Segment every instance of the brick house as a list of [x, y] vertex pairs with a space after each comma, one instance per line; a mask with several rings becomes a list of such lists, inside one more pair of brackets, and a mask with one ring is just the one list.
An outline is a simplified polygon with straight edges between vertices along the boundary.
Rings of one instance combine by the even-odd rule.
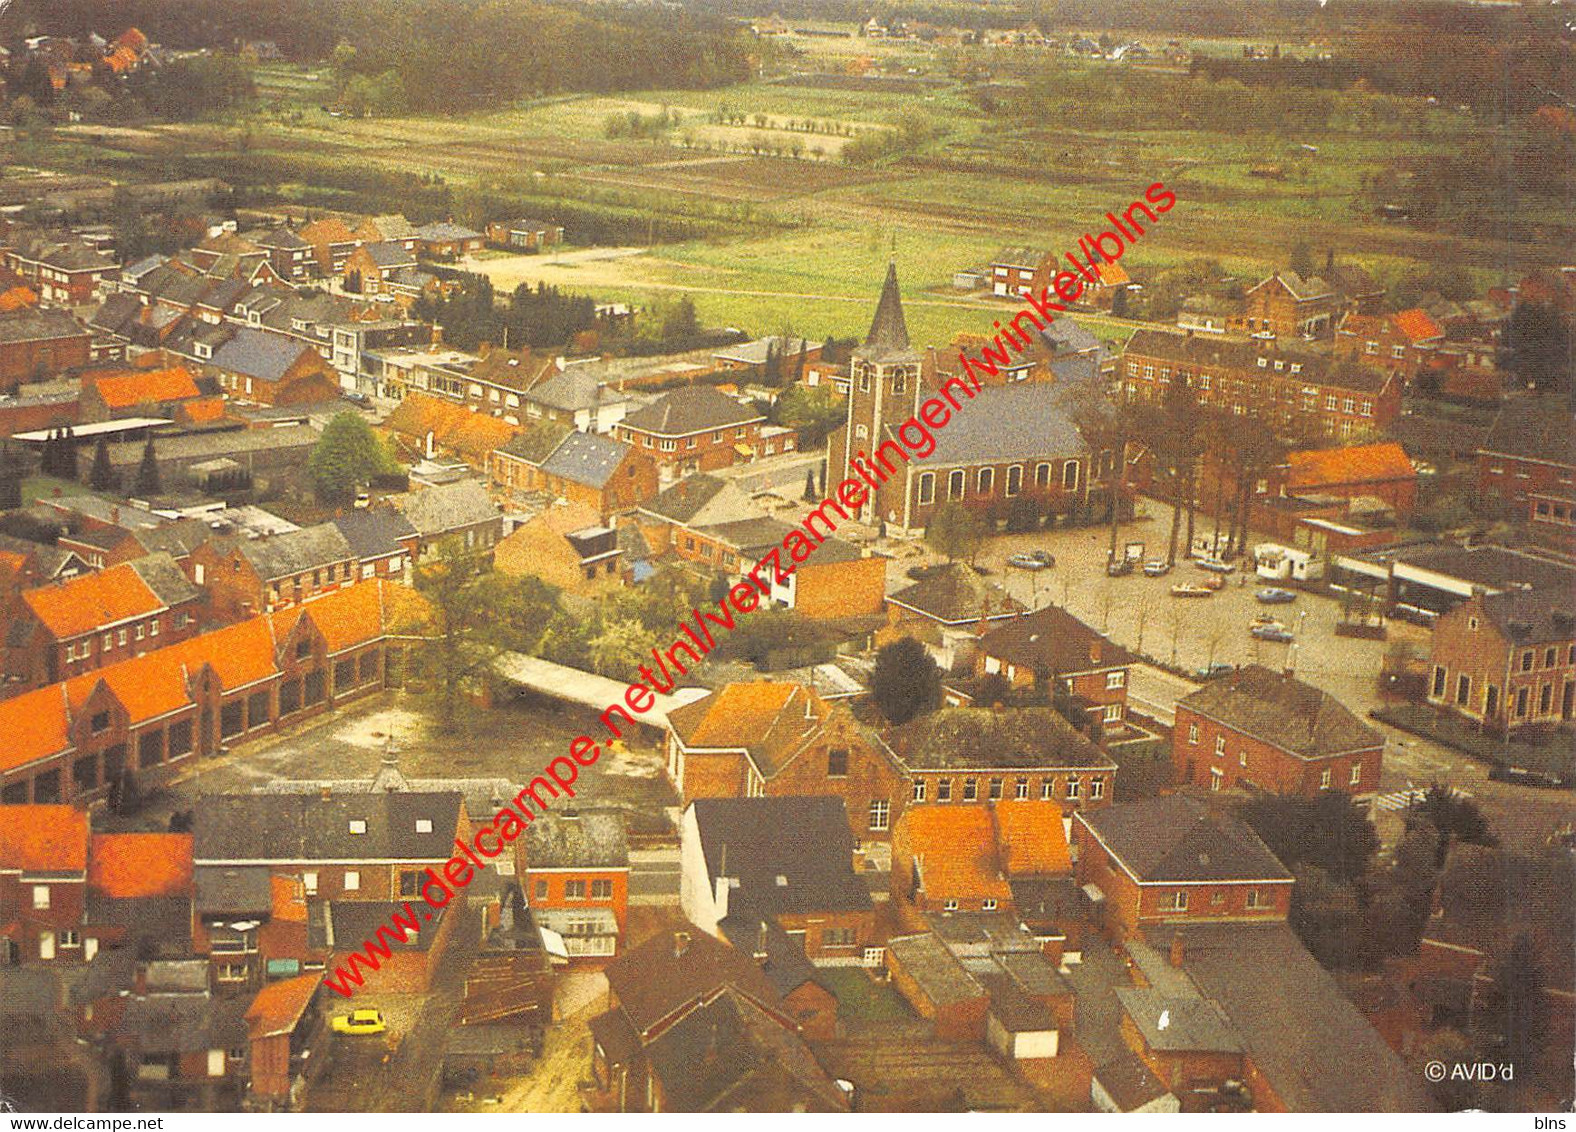
[[438, 485], [388, 497], [386, 503], [400, 513], [415, 527], [418, 538], [417, 562], [423, 562], [440, 553], [443, 546], [451, 543], [464, 553], [490, 556], [502, 535], [502, 514], [489, 497], [482, 483], [471, 478]]
[[336, 524], [329, 522], [259, 539], [215, 538], [193, 551], [184, 567], [193, 582], [207, 590], [211, 614], [220, 620], [232, 620], [295, 605], [355, 584], [361, 580], [360, 559]]
[[183, 760], [308, 717], [341, 702], [402, 681], [404, 645], [390, 640], [409, 637], [417, 628], [420, 599], [406, 587], [375, 580], [300, 606], [253, 618], [0, 702], [0, 730], [11, 738], [0, 754], [0, 807], [101, 798], [123, 775], [133, 775], [144, 786], [162, 781]]
[[772, 927], [782, 930], [814, 966], [855, 966], [867, 963], [866, 948], [878, 943], [874, 906], [865, 880], [854, 870], [854, 843], [842, 798], [830, 796], [795, 796], [715, 799], [699, 799], [688, 806], [681, 822], [681, 905], [687, 918], [703, 931], [727, 940], [745, 952], [763, 952], [762, 937]]
[[1040, 249], [1018, 247], [1002, 249], [993, 256], [989, 266], [989, 276], [992, 293], [997, 296], [1016, 298], [1030, 290], [1034, 276], [1042, 262], [1047, 258], [1047, 253]]
[[688, 386], [665, 393], [658, 400], [625, 416], [614, 428], [615, 437], [654, 458], [666, 478], [733, 465], [739, 458], [750, 459], [760, 441], [761, 427], [767, 415], [709, 386]]
[[933, 932], [895, 937], [888, 941], [885, 964], [893, 986], [933, 1028], [935, 1039], [953, 1042], [981, 1042], [985, 1036], [991, 997], [985, 987]]
[[66, 805], [39, 804], [6, 808], [0, 827], [0, 960], [6, 967], [22, 962], [58, 960], [64, 962], [82, 961], [80, 931], [85, 911], [90, 822], [87, 811]]
[[417, 266], [416, 255], [397, 242], [376, 242], [360, 245], [346, 259], [340, 273], [345, 288], [353, 293], [368, 297], [375, 297], [389, 293], [388, 285], [400, 272], [413, 269]]
[[607, 967], [608, 1009], [590, 1020], [592, 1047], [589, 1084], [582, 1087], [582, 1106], [592, 1112], [785, 1111], [847, 1112], [850, 1104], [799, 1036], [799, 1021], [760, 966], [748, 955], [703, 932], [662, 932]]
[[142, 954], [173, 958], [189, 954], [193, 876], [192, 837], [186, 833], [93, 833], [89, 848], [86, 918], [84, 926], [84, 959], [91, 961], [101, 947], [134, 947]]
[[1159, 401], [1174, 378], [1190, 384], [1200, 404], [1267, 422], [1279, 430], [1297, 429], [1345, 441], [1373, 435], [1390, 427], [1399, 419], [1404, 381], [1395, 375], [1355, 361], [1288, 347], [1271, 340], [1248, 340], [1198, 336], [1166, 330], [1139, 329], [1126, 344], [1120, 371], [1128, 400]]
[[1295, 451], [1288, 454], [1286, 464], [1272, 470], [1267, 479], [1266, 492], [1270, 497], [1317, 495], [1353, 499], [1360, 497], [1377, 498], [1390, 506], [1402, 520], [1411, 514], [1417, 498], [1418, 478], [1415, 467], [1400, 444], [1393, 441], [1344, 447]]
[[1514, 590], [1490, 594], [1479, 593], [1435, 621], [1430, 659], [1428, 702], [1498, 732], [1532, 726], [1548, 727], [1571, 719], [1576, 711], [1576, 604], [1567, 588]]
[[290, 284], [298, 284], [306, 281], [314, 275], [316, 262], [311, 243], [285, 225], [270, 230], [246, 233], [246, 238], [267, 253], [269, 264], [282, 280]]
[[243, 327], [215, 351], [205, 367], [206, 372], [215, 377], [222, 391], [230, 398], [270, 406], [287, 406], [317, 404], [336, 400], [341, 392], [337, 374], [319, 351], [300, 341], [281, 335]]
[[629, 849], [623, 818], [618, 812], [583, 813], [568, 810], [539, 816], [528, 827], [520, 843], [522, 886], [536, 924], [562, 935], [569, 959], [607, 958], [618, 953], [628, 917]]
[[561, 245], [564, 241], [565, 227], [547, 221], [523, 218], [509, 221], [494, 221], [487, 224], [486, 233], [488, 241], [497, 247], [526, 252], [538, 252], [547, 248]]
[[359, 578], [363, 581], [378, 578], [409, 583], [420, 534], [405, 517], [392, 509], [379, 508], [352, 511], [331, 521], [348, 545], [358, 565]]
[[1061, 680], [1066, 690], [1106, 724], [1120, 724], [1126, 717], [1128, 670], [1134, 659], [1127, 651], [1059, 607], [1051, 606], [1001, 622], [980, 638], [976, 652], [974, 674], [976, 680], [995, 673], [1003, 676], [1014, 688], [1031, 689], [1042, 680]]
[[1477, 452], [1477, 491], [1480, 499], [1497, 499], [1513, 514], [1520, 514], [1531, 494], [1571, 490], [1576, 481], [1576, 418], [1567, 399], [1560, 397], [1540, 398], [1526, 397], [1508, 401], [1500, 410]]
[[1238, 788], [1311, 797], [1331, 788], [1359, 796], [1374, 794], [1380, 782], [1384, 737], [1327, 693], [1286, 673], [1278, 673], [1257, 665], [1247, 665], [1212, 681], [1177, 701], [1171, 753], [1178, 780], [1215, 791]]
[[949, 563], [887, 597], [889, 627], [878, 634], [878, 643], [884, 644], [902, 635], [922, 640], [945, 673], [972, 669], [979, 637], [993, 627], [1005, 624], [1027, 612], [1027, 608], [995, 583], [987, 582], [964, 563]]
[[[573, 430], [563, 431], [563, 426], [543, 425], [518, 436], [488, 456], [490, 482], [519, 493], [541, 492], [591, 507], [603, 518], [635, 507], [658, 494], [658, 471], [656, 462], [644, 452], [608, 437]], [[559, 439], [547, 450], [547, 444], [555, 434]]]
[[[1196, 993], [1177, 994], [1175, 987], [1167, 983], [1164, 990], [1154, 986], [1118, 987], [1114, 990], [1120, 1006], [1119, 1032], [1125, 1046], [1180, 1100], [1181, 1112], [1212, 1111], [1221, 1102], [1226, 1081], [1241, 1081], [1245, 1076], [1243, 1043], [1220, 1006]], [[1180, 968], [1183, 943], [1181, 932], [1172, 937], [1179, 954], [1174, 964]]]
[[722, 348], [713, 353], [712, 360], [718, 370], [763, 376], [769, 356], [776, 356], [780, 365], [780, 376], [790, 381], [803, 363], [806, 367], [819, 361], [824, 344], [795, 336], [772, 335]]
[[5, 252], [5, 265], [35, 287], [44, 306], [75, 307], [86, 305], [102, 297], [105, 282], [118, 274], [119, 265], [113, 257], [80, 240], [45, 234], [20, 239]]
[[[417, 932], [389, 945], [391, 956], [381, 961], [378, 970], [365, 976], [366, 989], [379, 993], [419, 994], [430, 991], [446, 960], [446, 950], [456, 922], [463, 910], [448, 906], [429, 912], [423, 908]], [[309, 904], [308, 946], [329, 953], [326, 966], [337, 970], [354, 955], [363, 953], [366, 940], [375, 938], [379, 928], [389, 923], [391, 916], [404, 912], [406, 901], [326, 900]]]
[[494, 552], [494, 569], [505, 576], [534, 576], [564, 591], [584, 596], [601, 594], [624, 585], [624, 565], [615, 529], [602, 526], [598, 513], [580, 504], [553, 504], [518, 527], [498, 544]]
[[174, 416], [180, 406], [204, 397], [190, 371], [179, 366], [165, 368], [99, 371], [93, 371], [81, 375], [80, 417], [81, 422], [99, 422], [130, 416]]
[[[853, 543], [830, 537], [780, 585], [771, 579], [770, 600], [811, 619], [833, 620], [881, 614], [885, 603], [887, 556], [867, 553]], [[772, 544], [766, 544], [751, 554], [743, 554], [739, 560], [744, 567], [752, 567]]]
[[1228, 331], [1248, 334], [1269, 332], [1280, 338], [1317, 338], [1328, 336], [1335, 320], [1337, 300], [1333, 288], [1320, 277], [1303, 278], [1290, 270], [1271, 275], [1247, 291], [1240, 310], [1228, 319]]
[[508, 444], [522, 430], [508, 422], [427, 393], [413, 392], [405, 396], [383, 425], [410, 460], [429, 459], [454, 454], [478, 471], [487, 468], [492, 452]]
[[953, 806], [914, 806], [905, 811], [898, 823], [893, 842], [891, 880], [893, 906], [905, 923], [917, 922], [925, 913], [1013, 911], [1013, 895], [998, 848], [996, 826], [990, 807], [979, 803]]
[[1445, 331], [1424, 309], [1413, 308], [1404, 311], [1380, 315], [1348, 314], [1341, 321], [1335, 336], [1335, 351], [1338, 356], [1356, 359], [1375, 368], [1402, 374], [1407, 385], [1412, 385], [1421, 370], [1430, 365], [1445, 340]]
[[1576, 552], [1576, 489], [1563, 489], [1546, 492], [1530, 492], [1524, 516], [1529, 536], [1540, 545], [1562, 552], [1568, 556]]
[[484, 234], [450, 222], [436, 222], [415, 228], [418, 253], [428, 258], [451, 259], [466, 256], [482, 250], [486, 241]]
[[24, 591], [17, 621], [11, 627], [5, 652], [7, 689], [11, 694], [70, 678], [184, 640], [196, 633], [197, 616], [204, 602], [204, 594], [189, 581], [169, 555], [157, 553], [70, 580]]
[[346, 263], [360, 243], [355, 234], [343, 219], [333, 216], [326, 216], [302, 225], [299, 231], [299, 237], [310, 246], [315, 272], [319, 277], [330, 278], [343, 275]]
[[65, 311], [19, 309], [0, 314], [0, 392], [12, 393], [20, 383], [38, 381], [70, 369], [90, 364], [92, 335]]
[[754, 682], [734, 683], [668, 713], [667, 774], [685, 802], [697, 799], [818, 795], [842, 798], [854, 838], [862, 845], [886, 843], [905, 794], [901, 771], [877, 741], [873, 742], [844, 705], [825, 702], [815, 692], [795, 683]]
[[1080, 813], [1073, 820], [1073, 842], [1077, 851], [1076, 878], [1082, 886], [1095, 885], [1106, 926], [1124, 938], [1158, 926], [1196, 923], [1285, 921], [1295, 880], [1251, 829], [1230, 814], [1190, 795], [1173, 794]]

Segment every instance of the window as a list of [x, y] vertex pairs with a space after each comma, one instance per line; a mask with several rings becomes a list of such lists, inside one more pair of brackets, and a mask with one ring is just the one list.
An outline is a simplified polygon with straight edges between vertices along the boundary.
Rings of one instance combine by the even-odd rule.
[[890, 802], [885, 799], [875, 799], [870, 802], [869, 813], [869, 830], [874, 831], [886, 831], [889, 825]]
[[867, 367], [859, 371], [859, 388], [861, 392], [869, 392], [871, 387], [870, 373]]
[[949, 779], [940, 779], [937, 783], [937, 802], [950, 802], [952, 794], [952, 781]]
[[1054, 800], [1056, 781], [1054, 778], [1044, 778], [1041, 783], [1041, 800], [1044, 801]]
[[1187, 735], [1189, 744], [1196, 744], [1199, 737], [1199, 728], [1198, 723], [1194, 722], [1189, 724]]
[[1105, 785], [1105, 780], [1102, 778], [1093, 778], [1090, 782], [1090, 800], [1099, 800], [1103, 797]]
[[1325, 400], [1325, 409], [1328, 411], [1334, 411], [1337, 406], [1337, 397], [1333, 394], [1328, 394]]
[[1363, 416], [1373, 416], [1373, 401], [1366, 399], [1361, 402], [1360, 411]]
[[564, 887], [564, 900], [584, 900], [587, 896], [587, 882], [583, 880], [567, 880]]
[[1125, 682], [1125, 671], [1121, 670], [1108, 672], [1106, 685], [1107, 689], [1117, 689], [1123, 687]]
[[903, 370], [899, 370], [894, 373], [891, 383], [891, 389], [894, 394], [901, 394], [905, 392], [906, 386], [905, 376]]
[[956, 469], [949, 473], [948, 480], [948, 500], [956, 500], [962, 498], [965, 490], [965, 472], [961, 469]]
[[1219, 792], [1222, 787], [1224, 776], [1222, 771], [1218, 768], [1212, 768], [1210, 772], [1210, 787], [1211, 791]]
[[981, 909], [985, 912], [992, 912], [997, 910], [998, 904], [994, 898], [987, 898], [982, 900]]
[[418, 833], [433, 833], [433, 824], [430, 819], [418, 818], [415, 822], [415, 831]]
[[1268, 907], [1268, 903], [1260, 889], [1254, 888], [1248, 890], [1246, 898], [1246, 907], [1249, 909], [1259, 909]]
[[945, 901], [943, 906], [945, 911], [952, 912], [957, 911], [959, 907], [959, 902], [955, 899], [949, 899]]
[[1362, 763], [1356, 762], [1350, 767], [1349, 784], [1353, 786], [1361, 785]]
[[1539, 698], [1539, 714], [1548, 714], [1551, 709], [1553, 685], [1545, 683], [1541, 687]]
[[315, 896], [318, 891], [318, 885], [319, 877], [317, 872], [313, 871], [308, 871], [303, 873], [302, 878], [304, 890], [307, 896]]
[[918, 496], [918, 503], [923, 504], [929, 504], [934, 501], [935, 489], [935, 473], [926, 472], [919, 475]]
[[309, 637], [298, 641], [295, 650], [295, 655], [297, 659], [305, 659], [311, 656], [312, 650], [312, 643]]
[[1325, 790], [1331, 788], [1332, 777], [1332, 773], [1330, 769], [1325, 769], [1321, 772], [1320, 783], [1320, 789]]
[[1456, 704], [1465, 706], [1469, 701], [1470, 697], [1471, 679], [1469, 675], [1459, 673], [1457, 682], [1456, 697]]
[[923, 803], [926, 799], [926, 782], [922, 779], [914, 781], [913, 788], [912, 800], [917, 803]]
[[1248, 765], [1248, 751], [1246, 747], [1244, 747], [1239, 750], [1239, 765], [1245, 769]]
[[1445, 694], [1447, 675], [1447, 669], [1443, 666], [1435, 666], [1433, 674], [1432, 696], [1436, 698], [1442, 698]]
[[1224, 736], [1219, 736], [1216, 738], [1214, 751], [1216, 756], [1224, 756], [1226, 752], [1226, 740]]
[[1051, 468], [1050, 464], [1046, 463], [1041, 463], [1036, 465], [1035, 472], [1035, 482], [1037, 487], [1042, 488], [1049, 487]]
[[1180, 912], [1188, 911], [1189, 898], [1187, 889], [1180, 889], [1171, 894], [1169, 901], [1162, 905], [1169, 910]]
[[613, 883], [610, 878], [592, 879], [590, 892], [591, 898], [595, 900], [611, 900], [613, 895]]
[[1103, 718], [1106, 723], [1115, 723], [1120, 721], [1122, 717], [1122, 706], [1119, 704], [1106, 705], [1103, 711]]
[[1067, 780], [1066, 793], [1067, 800], [1078, 800], [1080, 793], [1081, 781], [1075, 777], [1071, 777]]
[[1062, 478], [1062, 485], [1065, 490], [1076, 490], [1079, 482], [1079, 463], [1073, 459], [1064, 463]]
[[1006, 496], [1013, 497], [1019, 494], [1021, 490], [1023, 469], [1021, 465], [1012, 465], [1007, 470], [1005, 492]]
[[994, 480], [994, 468], [980, 468], [977, 474], [976, 487], [978, 495], [988, 495], [992, 493]]
[[128, 636], [126, 628], [120, 628], [117, 633], [117, 640], [116, 642], [118, 646], [124, 646], [127, 644]]
[[344, 883], [343, 887], [345, 891], [360, 891], [360, 875], [358, 870], [347, 870], [344, 875]]
[[966, 802], [972, 802], [977, 800], [977, 779], [973, 778], [966, 778], [964, 782], [962, 799]]
[[1029, 796], [1029, 780], [1025, 777], [1018, 777], [1015, 783], [1015, 800], [1021, 801], [1028, 800]]
[[1557, 660], [1557, 648], [1550, 647], [1546, 649], [1543, 661], [1543, 667], [1547, 668], [1556, 666]]
[[848, 773], [848, 750], [844, 748], [832, 748], [827, 751], [827, 777], [846, 777]]
[[1342, 411], [1349, 414], [1353, 412], [1355, 407], [1355, 403], [1353, 398], [1348, 397], [1343, 399], [1342, 406]]
[[34, 910], [48, 910], [51, 906], [50, 890], [48, 885], [34, 885], [32, 891], [32, 906]]
[[110, 713], [107, 711], [94, 714], [91, 718], [90, 723], [91, 731], [95, 734], [101, 733], [109, 729], [110, 725]]

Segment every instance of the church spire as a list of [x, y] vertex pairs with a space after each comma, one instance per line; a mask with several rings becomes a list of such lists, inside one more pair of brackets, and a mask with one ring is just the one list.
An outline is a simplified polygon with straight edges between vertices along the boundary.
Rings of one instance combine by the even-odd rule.
[[864, 344], [865, 350], [878, 355], [890, 352], [901, 352], [909, 349], [910, 343], [905, 320], [894, 261], [889, 261], [888, 271], [871, 327]]

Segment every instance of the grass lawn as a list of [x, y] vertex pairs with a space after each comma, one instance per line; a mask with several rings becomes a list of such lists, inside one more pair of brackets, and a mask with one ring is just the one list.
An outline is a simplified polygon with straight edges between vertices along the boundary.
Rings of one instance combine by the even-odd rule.
[[839, 1001], [839, 1015], [847, 1019], [870, 1022], [911, 1020], [914, 1016], [900, 995], [890, 987], [877, 984], [860, 968], [823, 968], [818, 971], [818, 978], [830, 988]]
[[[90, 494], [95, 494], [80, 483], [39, 475], [26, 478], [22, 485], [23, 506], [29, 505], [41, 498]], [[89, 448], [84, 461], [84, 467], [91, 461], [92, 453]], [[79, 460], [83, 458], [79, 452]]]

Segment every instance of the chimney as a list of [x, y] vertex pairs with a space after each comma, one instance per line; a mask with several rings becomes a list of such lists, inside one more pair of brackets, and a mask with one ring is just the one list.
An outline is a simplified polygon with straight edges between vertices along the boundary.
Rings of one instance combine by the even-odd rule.
[[681, 957], [685, 954], [689, 946], [691, 938], [690, 933], [683, 931], [674, 932], [674, 957]]
[[135, 967], [133, 991], [137, 996], [144, 996], [147, 994], [147, 969], [146, 964], [140, 963]]
[[1098, 637], [1090, 642], [1089, 653], [1089, 658], [1091, 663], [1099, 663], [1101, 656], [1101, 641]]
[[1172, 936], [1170, 943], [1168, 959], [1171, 966], [1179, 969], [1183, 966], [1185, 951], [1184, 933], [1179, 928]]

